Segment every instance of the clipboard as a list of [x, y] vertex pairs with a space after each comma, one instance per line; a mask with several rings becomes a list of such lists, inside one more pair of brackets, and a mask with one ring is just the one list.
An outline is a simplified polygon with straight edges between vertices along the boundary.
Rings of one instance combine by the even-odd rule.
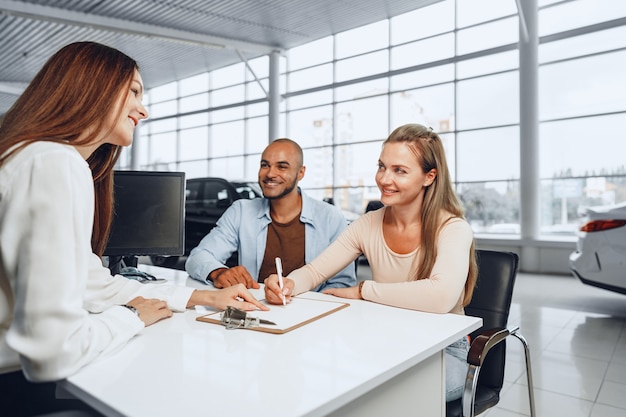
[[[243, 329], [275, 334], [283, 334], [322, 318], [349, 306], [349, 303], [331, 301], [302, 297], [293, 297], [290, 303], [285, 306], [267, 304], [265, 300], [261, 300], [262, 303], [270, 307], [270, 311], [258, 311], [248, 312], [249, 315], [276, 323], [276, 325], [261, 324], [253, 327], [240, 327]], [[196, 317], [197, 321], [217, 324], [222, 326], [225, 324], [221, 321], [221, 317], [222, 311]]]

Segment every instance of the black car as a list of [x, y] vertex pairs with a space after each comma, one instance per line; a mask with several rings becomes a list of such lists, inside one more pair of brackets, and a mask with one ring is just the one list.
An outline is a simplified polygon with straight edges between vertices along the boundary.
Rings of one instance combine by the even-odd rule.
[[[242, 181], [229, 181], [225, 179], [216, 177], [188, 179], [186, 183], [185, 222], [185, 257], [189, 253], [216, 224], [219, 218], [234, 201], [244, 198], [251, 199], [263, 196], [261, 190], [257, 183]], [[150, 256], [153, 265], [168, 267], [174, 267], [178, 262], [179, 256]], [[235, 253], [226, 264], [232, 266], [237, 264], [237, 256]]]

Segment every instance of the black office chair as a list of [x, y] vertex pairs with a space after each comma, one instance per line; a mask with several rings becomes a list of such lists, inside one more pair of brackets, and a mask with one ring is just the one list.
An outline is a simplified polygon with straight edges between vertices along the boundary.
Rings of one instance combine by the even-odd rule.
[[471, 334], [471, 346], [467, 359], [469, 367], [462, 398], [446, 403], [446, 417], [474, 417], [499, 403], [501, 389], [503, 385], [506, 355], [506, 337], [515, 336], [524, 346], [531, 417], [535, 417], [535, 411], [529, 347], [527, 342], [519, 332], [519, 327], [506, 328], [519, 261], [517, 253], [483, 250], [477, 250], [478, 278], [471, 302], [465, 309], [467, 315], [483, 318], [483, 326]]

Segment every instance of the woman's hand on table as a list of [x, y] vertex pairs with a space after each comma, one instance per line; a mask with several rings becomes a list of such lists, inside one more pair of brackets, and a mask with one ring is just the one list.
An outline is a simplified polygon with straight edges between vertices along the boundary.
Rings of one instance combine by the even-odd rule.
[[198, 305], [210, 306], [220, 310], [225, 310], [229, 305], [245, 311], [260, 310], [269, 310], [269, 308], [256, 299], [246, 288], [244, 284], [240, 283], [229, 287], [217, 290], [195, 290], [190, 297], [187, 307], [192, 307]]
[[171, 317], [173, 313], [168, 307], [166, 301], [158, 299], [147, 299], [139, 295], [126, 304], [135, 308], [137, 312], [139, 319], [143, 321], [146, 327], [163, 319]]
[[353, 286], [355, 287], [341, 288], [328, 288], [322, 291], [322, 293], [332, 295], [338, 297], [350, 299], [362, 299], [361, 295], [359, 291], [359, 286]]

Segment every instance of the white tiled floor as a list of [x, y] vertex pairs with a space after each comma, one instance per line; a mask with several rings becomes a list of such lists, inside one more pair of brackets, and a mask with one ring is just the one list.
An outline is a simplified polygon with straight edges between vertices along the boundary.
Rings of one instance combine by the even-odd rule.
[[[520, 331], [530, 345], [536, 409], [537, 417], [567, 416], [572, 417], [626, 417], [626, 296], [585, 285], [572, 276], [552, 275], [539, 275], [518, 273], [509, 320], [509, 325], [520, 325]], [[510, 417], [529, 416], [528, 397], [523, 350], [520, 342], [514, 339], [507, 342], [507, 363], [504, 386], [499, 405], [482, 415], [488, 417]], [[359, 265], [357, 272], [360, 279], [370, 279], [370, 269], [365, 265]]]
[[[585, 285], [573, 277], [519, 273], [517, 278], [509, 324], [520, 326], [520, 330], [530, 344], [537, 416], [603, 417], [626, 416], [626, 296]], [[499, 405], [484, 415], [491, 417], [529, 415], [526, 379], [521, 344], [513, 340], [507, 346], [506, 382]]]

